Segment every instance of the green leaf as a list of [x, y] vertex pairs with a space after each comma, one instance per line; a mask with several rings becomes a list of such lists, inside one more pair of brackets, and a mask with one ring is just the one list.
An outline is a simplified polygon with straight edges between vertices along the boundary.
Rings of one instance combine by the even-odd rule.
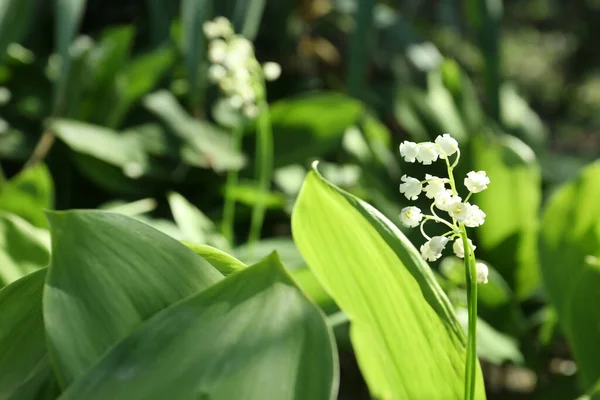
[[196, 110], [204, 90], [204, 80], [199, 71], [205, 72], [205, 64], [206, 40], [202, 28], [203, 23], [209, 18], [212, 6], [212, 2], [205, 0], [183, 0], [181, 3], [181, 9], [182, 51], [185, 63], [190, 95], [190, 101], [193, 109]]
[[51, 224], [52, 246], [52, 258], [44, 291], [44, 317], [48, 346], [59, 382], [67, 387], [74, 379], [84, 374], [105, 352], [131, 332], [144, 321], [166, 307], [211, 285], [222, 279], [222, 275], [214, 268], [181, 244], [140, 222], [122, 215], [93, 211], [52, 212], [48, 217]]
[[518, 139], [507, 135], [491, 137], [478, 137], [473, 140], [472, 153], [474, 170], [485, 170], [491, 181], [489, 188], [475, 196], [475, 201], [487, 214], [486, 223], [477, 230], [481, 248], [486, 254], [481, 256], [491, 263], [506, 280], [520, 300], [530, 296], [539, 285], [539, 265], [537, 246], [537, 237], [539, 226], [539, 211], [541, 200], [541, 172], [534, 153], [529, 147]]
[[298, 289], [287, 274], [276, 256], [272, 255], [258, 264], [233, 275], [209, 289], [159, 313], [108, 353], [91, 371], [67, 390], [61, 399], [109, 399], [114, 400], [138, 398], [151, 399], [179, 398], [224, 399], [275, 399], [320, 400], [335, 399], [337, 391], [337, 354], [331, 333], [319, 311]]
[[242, 168], [245, 162], [243, 155], [239, 152], [234, 150], [231, 138], [225, 131], [205, 121], [196, 120], [187, 114], [171, 93], [163, 90], [147, 96], [144, 100], [144, 105], [166, 123], [187, 145], [181, 155], [188, 164], [204, 168], [211, 168], [217, 171], [223, 171]]
[[45, 269], [33, 273], [0, 290], [0, 399], [28, 400], [41, 399], [55, 399], [57, 390], [45, 345], [42, 309], [42, 292], [46, 273]]
[[147, 156], [138, 141], [127, 135], [121, 135], [117, 132], [113, 130], [99, 126], [71, 120], [59, 119], [54, 119], [51, 123], [51, 128], [61, 140], [65, 142], [71, 149], [79, 153], [94, 157], [113, 166], [121, 168], [125, 170], [128, 166], [137, 165], [139, 169], [140, 176], [148, 166]]
[[55, 25], [56, 29], [55, 34], [56, 52], [60, 58], [60, 65], [58, 77], [54, 85], [54, 107], [55, 113], [61, 113], [61, 109], [65, 106], [66, 89], [70, 73], [71, 61], [71, 57], [69, 49], [78, 30], [80, 25], [86, 3], [86, 0], [56, 0], [56, 7], [55, 14], [56, 18]]
[[215, 15], [221, 15], [226, 17], [231, 20], [234, 26], [235, 30], [245, 37], [253, 40], [258, 33], [266, 1], [267, 0], [248, 0], [244, 1], [221, 1], [215, 2]]
[[176, 192], [172, 192], [167, 195], [170, 208], [177, 225], [185, 235], [187, 240], [200, 244], [207, 244], [221, 248], [227, 248], [228, 244], [225, 238], [219, 232], [215, 224], [202, 212], [182, 196]]
[[562, 328], [569, 342], [580, 372], [584, 389], [592, 386], [600, 377], [600, 348], [597, 341], [600, 336], [600, 310], [593, 305], [600, 303], [600, 293], [597, 288], [600, 283], [600, 264], [597, 259], [600, 255], [600, 209], [597, 204], [600, 193], [600, 161], [585, 168], [575, 180], [565, 185], [551, 197], [543, 215], [540, 233], [540, 254], [542, 274], [549, 298], [556, 308]]
[[295, 98], [278, 101], [271, 106], [270, 114], [274, 135], [274, 153], [276, 166], [282, 166], [295, 163], [303, 164], [312, 157], [318, 157], [341, 146], [343, 136], [346, 129], [357, 123], [363, 112], [363, 108], [360, 102], [338, 93], [319, 93], [305, 95]]
[[246, 268], [246, 265], [234, 257], [220, 250], [210, 246], [183, 241], [182, 243], [207, 261], [221, 273], [225, 276], [228, 276], [235, 272], [239, 271]]
[[[432, 398], [463, 399], [466, 353], [466, 339], [448, 300], [436, 281], [429, 267], [399, 229], [368, 204], [326, 182], [315, 170], [307, 176], [292, 216], [292, 229], [295, 241], [302, 255], [317, 278], [351, 320], [351, 337], [359, 364], [373, 396], [379, 398]], [[478, 371], [477, 398], [485, 398], [482, 376]]]
[[44, 209], [51, 209], [54, 205], [54, 185], [50, 173], [45, 165], [41, 164], [37, 165], [22, 171], [7, 182], [0, 185], [0, 209], [11, 212], [19, 216], [35, 226], [43, 228], [49, 226], [44, 215]]
[[253, 264], [266, 257], [271, 253], [275, 251], [282, 260], [284, 265], [293, 270], [305, 266], [306, 264], [295, 245], [291, 237], [279, 237], [277, 238], [264, 239], [254, 244], [247, 244], [237, 247], [234, 252], [238, 258], [248, 265]]
[[19, 42], [27, 30], [30, 24], [36, 4], [35, 0], [5, 0], [0, 3], [0, 62], [3, 59], [8, 45], [13, 42]]
[[13, 214], [4, 212], [0, 212], [0, 286], [8, 284], [28, 274], [46, 266], [49, 261], [49, 252], [50, 242], [48, 232], [34, 227], [24, 220]]

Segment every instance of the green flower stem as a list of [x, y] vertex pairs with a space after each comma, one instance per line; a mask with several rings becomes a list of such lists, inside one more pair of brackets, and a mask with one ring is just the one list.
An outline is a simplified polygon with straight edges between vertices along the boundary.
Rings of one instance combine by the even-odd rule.
[[[232, 193], [234, 188], [237, 186], [239, 178], [239, 174], [238, 170], [230, 170], [227, 175], [225, 191], [225, 201], [223, 213], [223, 217], [221, 229], [223, 234], [231, 246], [234, 247], [234, 227], [233, 229], [235, 218], [235, 198]], [[241, 149], [241, 145], [243, 133], [243, 124], [238, 124], [233, 128], [232, 135], [232, 147], [235, 152], [239, 152]]]
[[467, 288], [468, 316], [467, 358], [465, 373], [465, 391], [464, 400], [473, 400], [475, 397], [476, 376], [477, 366], [476, 331], [477, 315], [477, 286], [476, 263], [473, 251], [469, 243], [465, 226], [461, 222], [460, 226], [460, 233], [465, 251], [465, 272]]
[[258, 170], [257, 172], [259, 184], [259, 197], [252, 210], [250, 232], [248, 241], [251, 245], [257, 242], [260, 237], [265, 213], [265, 204], [267, 195], [270, 189], [270, 182], [273, 166], [273, 146], [272, 129], [268, 104], [264, 98], [259, 101], [260, 113], [258, 119], [257, 134], [256, 163]]

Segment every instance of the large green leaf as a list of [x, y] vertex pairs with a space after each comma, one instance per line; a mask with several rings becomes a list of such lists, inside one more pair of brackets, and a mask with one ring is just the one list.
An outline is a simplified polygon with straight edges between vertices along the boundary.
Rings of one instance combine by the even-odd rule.
[[[466, 340], [449, 301], [437, 283], [429, 267], [399, 229], [370, 205], [326, 182], [315, 170], [308, 174], [292, 216], [292, 229], [297, 246], [317, 278], [351, 320], [351, 338], [362, 371], [373, 395], [378, 398], [423, 398], [463, 399], [466, 353]], [[485, 398], [482, 376], [478, 371], [477, 398]]]
[[556, 308], [560, 323], [569, 341], [586, 389], [600, 379], [600, 310], [595, 306], [600, 300], [600, 261], [600, 208], [597, 203], [600, 193], [600, 162], [596, 162], [584, 169], [578, 178], [564, 186], [551, 197], [543, 216], [540, 237], [540, 255], [543, 279], [550, 299]]
[[47, 231], [36, 228], [17, 216], [6, 212], [0, 212], [0, 287], [18, 279], [47, 265], [49, 260], [49, 236]]
[[276, 167], [296, 163], [304, 164], [307, 159], [319, 156], [340, 147], [345, 130], [356, 123], [364, 112], [361, 103], [344, 95], [335, 93], [319, 93], [306, 95], [291, 99], [282, 100], [273, 104], [270, 111], [274, 135], [274, 150]]
[[29, 400], [55, 398], [56, 387], [46, 349], [42, 311], [42, 293], [46, 270], [40, 270], [25, 277], [4, 288], [0, 292], [0, 399]]
[[539, 275], [537, 241], [537, 235], [539, 227], [539, 211], [541, 200], [541, 172], [534, 153], [526, 144], [511, 136], [506, 135], [491, 137], [478, 137], [474, 139], [472, 155], [474, 170], [485, 170], [491, 181], [489, 188], [475, 196], [475, 201], [487, 214], [486, 223], [476, 231], [480, 240], [480, 249], [486, 252], [484, 258], [492, 264], [502, 275], [513, 289], [517, 297], [522, 299], [530, 296], [539, 285]]
[[193, 399], [276, 399], [319, 400], [334, 399], [337, 391], [337, 358], [332, 336], [320, 312], [298, 289], [285, 271], [278, 258], [273, 255], [261, 262], [230, 277], [207, 290], [161, 312], [111, 350], [88, 374], [76, 382], [63, 395], [62, 400], [79, 399]]
[[44, 209], [53, 207], [54, 203], [54, 186], [51, 175], [45, 165], [41, 164], [37, 164], [20, 172], [9, 181], [0, 185], [0, 209], [11, 212], [19, 216], [35, 226], [40, 227], [47, 227], [48, 225], [44, 215]]
[[136, 220], [121, 215], [94, 211], [71, 211], [48, 214], [51, 224], [52, 246], [52, 258], [44, 292], [44, 316], [48, 346], [60, 383], [65, 386], [84, 373], [111, 347], [126, 336], [144, 321], [168, 306], [209, 286], [222, 279], [222, 275], [209, 264], [173, 239]]

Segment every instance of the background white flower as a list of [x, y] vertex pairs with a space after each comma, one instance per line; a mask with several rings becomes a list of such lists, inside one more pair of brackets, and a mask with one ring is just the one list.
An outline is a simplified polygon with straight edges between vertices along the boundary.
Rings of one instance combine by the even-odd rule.
[[467, 174], [464, 180], [464, 184], [470, 192], [474, 193], [478, 193], [486, 189], [488, 184], [490, 183], [490, 179], [487, 176], [485, 171], [480, 171], [476, 172], [472, 171]]
[[444, 159], [446, 156], [450, 156], [458, 151], [458, 142], [449, 134], [444, 134], [439, 136], [435, 139], [435, 143], [443, 149], [443, 154], [440, 154], [440, 158]]
[[419, 144], [418, 153], [416, 157], [419, 162], [425, 165], [430, 165], [438, 159], [439, 154], [434, 144], [430, 142], [426, 142]]
[[422, 190], [422, 185], [420, 181], [414, 178], [403, 175], [401, 178], [401, 180], [406, 183], [400, 184], [400, 192], [405, 195], [407, 199], [412, 200], [416, 200], [421, 192]]
[[[453, 243], [453, 250], [456, 256], [460, 258], [464, 258], [464, 246], [462, 238], [457, 238]], [[468, 243], [474, 251], [477, 247], [473, 245], [471, 240], [469, 239], [468, 238]]]
[[405, 141], [401, 143], [399, 148], [401, 156], [403, 157], [406, 162], [414, 163], [418, 154], [419, 150], [419, 145], [416, 143], [408, 141]]
[[423, 218], [423, 215], [421, 211], [418, 207], [412, 206], [402, 208], [401, 212], [400, 217], [402, 224], [408, 227], [417, 227]]
[[272, 62], [266, 62], [263, 66], [263, 72], [265, 80], [269, 81], [273, 81], [277, 80], [280, 76], [282, 71], [281, 72], [281, 67], [278, 63]]
[[488, 279], [489, 271], [487, 265], [483, 263], [476, 263], [476, 267], [477, 283], [483, 284], [488, 283]]

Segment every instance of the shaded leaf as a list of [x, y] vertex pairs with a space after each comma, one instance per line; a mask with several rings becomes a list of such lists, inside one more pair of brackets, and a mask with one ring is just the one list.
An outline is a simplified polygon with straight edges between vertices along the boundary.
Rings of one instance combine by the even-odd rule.
[[276, 256], [271, 256], [260, 263], [235, 274], [209, 289], [159, 313], [108, 353], [90, 372], [67, 390], [61, 399], [109, 399], [113, 400], [137, 398], [152, 399], [177, 398], [234, 399], [334, 399], [337, 391], [337, 356], [331, 333], [318, 309], [299, 291], [287, 274]]
[[116, 214], [93, 211], [70, 211], [49, 214], [52, 238], [52, 258], [44, 291], [44, 317], [48, 346], [59, 382], [65, 386], [84, 373], [110, 348], [136, 328], [141, 323], [166, 307], [213, 284], [223, 278], [219, 272], [184, 246], [144, 224], [133, 219]]

